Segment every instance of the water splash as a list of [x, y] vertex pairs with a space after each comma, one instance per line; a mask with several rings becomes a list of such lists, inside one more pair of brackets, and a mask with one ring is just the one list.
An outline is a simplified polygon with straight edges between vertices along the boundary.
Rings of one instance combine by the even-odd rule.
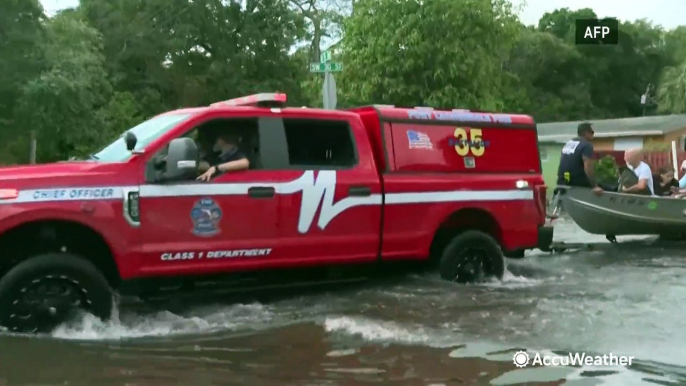
[[124, 313], [120, 316], [118, 311], [113, 313], [113, 317], [110, 321], [104, 322], [92, 315], [87, 314], [75, 321], [61, 325], [52, 332], [51, 337], [73, 340], [117, 340], [147, 337], [155, 337], [190, 334], [204, 334], [224, 330], [236, 330], [268, 324], [272, 319], [272, 314], [266, 305], [256, 304], [242, 304], [226, 307], [210, 307], [193, 310], [189, 315], [180, 315], [167, 311], [162, 311], [150, 314]]

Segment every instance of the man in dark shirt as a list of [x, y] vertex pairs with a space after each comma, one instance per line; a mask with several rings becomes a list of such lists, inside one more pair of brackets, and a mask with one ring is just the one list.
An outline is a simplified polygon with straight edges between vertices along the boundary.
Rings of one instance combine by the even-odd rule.
[[593, 145], [592, 143], [594, 132], [590, 123], [580, 123], [577, 129], [577, 137], [567, 142], [563, 147], [558, 170], [558, 179], [557, 184], [571, 186], [592, 188], [596, 194], [602, 193], [602, 189], [596, 184], [594, 173]]
[[198, 180], [204, 181], [208, 181], [212, 178], [222, 173], [245, 170], [249, 169], [249, 162], [245, 153], [240, 150], [236, 145], [237, 141], [232, 136], [227, 133], [220, 133], [217, 137], [213, 150], [219, 153], [215, 164], [211, 165], [208, 170], [198, 177]]

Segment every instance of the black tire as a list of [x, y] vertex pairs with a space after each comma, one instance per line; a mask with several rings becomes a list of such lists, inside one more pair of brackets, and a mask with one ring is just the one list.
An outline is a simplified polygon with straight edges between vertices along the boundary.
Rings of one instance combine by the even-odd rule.
[[686, 239], [683, 234], [677, 233], [670, 233], [666, 234], [660, 234], [658, 238], [662, 241], [667, 241], [671, 242], [676, 241], [682, 241]]
[[507, 252], [504, 253], [505, 257], [515, 259], [521, 259], [525, 257], [525, 250], [522, 249], [518, 249], [520, 250], [516, 250]]
[[442, 279], [462, 283], [477, 282], [492, 276], [502, 280], [505, 270], [505, 259], [498, 243], [488, 234], [479, 231], [469, 230], [458, 235], [450, 241], [444, 251], [440, 261], [439, 271]]
[[113, 304], [113, 294], [107, 281], [101, 272], [89, 261], [69, 253], [49, 253], [30, 258], [18, 264], [0, 279], [0, 325], [13, 332], [31, 333], [36, 332], [51, 332], [55, 327], [68, 320], [80, 311], [88, 312], [106, 321], [111, 315]]

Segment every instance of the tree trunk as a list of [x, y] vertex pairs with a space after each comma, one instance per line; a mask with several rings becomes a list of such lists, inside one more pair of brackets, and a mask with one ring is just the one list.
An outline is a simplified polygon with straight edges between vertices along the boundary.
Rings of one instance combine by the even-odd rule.
[[312, 20], [314, 28], [313, 35], [313, 39], [311, 45], [311, 49], [313, 57], [312, 56], [313, 62], [320, 62], [321, 46], [320, 47], [322, 35], [321, 21], [319, 17], [313, 17]]
[[36, 162], [37, 141], [36, 134], [35, 130], [31, 130], [30, 133], [30, 146], [29, 163], [31, 164], [35, 164]]

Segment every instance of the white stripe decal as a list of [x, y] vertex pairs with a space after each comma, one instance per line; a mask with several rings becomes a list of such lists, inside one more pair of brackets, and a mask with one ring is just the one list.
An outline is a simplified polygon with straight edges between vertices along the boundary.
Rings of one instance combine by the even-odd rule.
[[[347, 197], [334, 203], [334, 195], [336, 188], [336, 171], [320, 171], [315, 178], [314, 171], [307, 171], [295, 180], [283, 183], [223, 183], [219, 184], [209, 183], [196, 183], [172, 185], [144, 185], [140, 187], [140, 198], [178, 197], [246, 195], [251, 187], [273, 187], [277, 194], [287, 195], [302, 192], [302, 196], [298, 228], [299, 233], [306, 233], [310, 228], [321, 204], [317, 226], [322, 230], [337, 216], [346, 210], [357, 206], [382, 204], [382, 194], [374, 194], [364, 197]], [[477, 201], [497, 201], [532, 200], [534, 195], [532, 190], [494, 190], [488, 191], [457, 190], [451, 191], [403, 193], [390, 193], [385, 195], [385, 204], [402, 204]], [[102, 200], [122, 199], [124, 190], [137, 188], [135, 187], [112, 186], [108, 187], [82, 187], [45, 189], [21, 191], [18, 198], [11, 200], [0, 200], [0, 204], [65, 201]]]
[[401, 193], [394, 193], [386, 194], [385, 204], [433, 203], [446, 202], [479, 201], [500, 201], [523, 200], [534, 199], [533, 191], [529, 190], [513, 190], [491, 191], [481, 191], [459, 190], [457, 191], [431, 192]]
[[108, 200], [122, 199], [122, 186], [116, 186], [94, 187], [89, 187], [52, 188], [45, 189], [27, 190], [20, 191], [16, 199], [0, 200], [0, 204], [11, 204], [18, 203], [41, 202], [68, 201]]

